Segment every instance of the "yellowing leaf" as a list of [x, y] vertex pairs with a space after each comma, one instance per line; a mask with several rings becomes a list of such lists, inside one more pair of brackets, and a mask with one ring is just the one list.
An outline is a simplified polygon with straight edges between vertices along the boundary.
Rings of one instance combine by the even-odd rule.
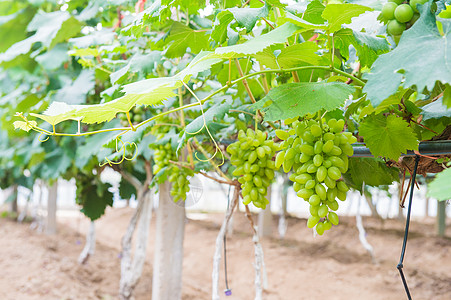
[[36, 121], [27, 121], [29, 122], [21, 121], [15, 121], [13, 124], [15, 129], [19, 129], [23, 130], [27, 132], [37, 125]]

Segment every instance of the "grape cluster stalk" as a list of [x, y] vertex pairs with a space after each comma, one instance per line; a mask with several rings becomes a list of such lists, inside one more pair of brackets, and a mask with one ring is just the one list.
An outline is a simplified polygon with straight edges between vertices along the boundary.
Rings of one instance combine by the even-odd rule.
[[252, 202], [256, 207], [264, 209], [269, 202], [266, 198], [267, 190], [271, 183], [274, 177], [275, 164], [272, 159], [279, 147], [274, 141], [268, 138], [266, 133], [259, 130], [254, 131], [248, 128], [246, 132], [240, 130], [238, 137], [238, 141], [232, 144], [227, 148], [227, 152], [231, 155], [231, 164], [236, 167], [232, 174], [233, 176], [237, 177], [242, 189], [243, 203], [246, 205]]
[[289, 123], [290, 129], [286, 131], [280, 129], [276, 130], [276, 134], [282, 141], [281, 146], [283, 150], [277, 154], [275, 163], [277, 168], [283, 167], [284, 172], [288, 173], [292, 170], [289, 179], [294, 182], [293, 187], [298, 197], [302, 198], [310, 204], [309, 208], [310, 216], [307, 222], [309, 228], [315, 227], [317, 233], [321, 235], [339, 222], [338, 216], [335, 212], [339, 206], [336, 198], [342, 201], [346, 200], [346, 194], [349, 189], [345, 182], [340, 178], [348, 169], [348, 157], [353, 155], [352, 143], [356, 142], [356, 138], [349, 132], [343, 132], [344, 124], [343, 120], [330, 119], [329, 122], [312, 120], [299, 122], [296, 118], [295, 120], [286, 120], [285, 124]]

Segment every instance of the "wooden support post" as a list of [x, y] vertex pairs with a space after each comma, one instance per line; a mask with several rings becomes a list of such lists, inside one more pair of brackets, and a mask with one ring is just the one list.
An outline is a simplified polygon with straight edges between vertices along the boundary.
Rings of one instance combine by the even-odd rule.
[[446, 201], [437, 201], [437, 232], [438, 236], [443, 237], [445, 236], [446, 222]]
[[153, 300], [173, 300], [181, 299], [182, 285], [183, 246], [185, 219], [185, 208], [178, 206], [174, 203], [170, 194], [170, 184], [167, 182], [159, 185], [159, 202], [156, 219], [156, 226], [155, 249], [153, 277], [152, 296]]

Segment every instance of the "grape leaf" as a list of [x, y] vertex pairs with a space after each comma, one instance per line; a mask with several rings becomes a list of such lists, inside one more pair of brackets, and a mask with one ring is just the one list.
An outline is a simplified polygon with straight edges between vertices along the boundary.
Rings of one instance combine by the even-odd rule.
[[53, 70], [59, 68], [64, 62], [68, 61], [69, 58], [68, 53], [68, 48], [66, 44], [59, 44], [49, 51], [47, 51], [40, 55], [36, 57], [35, 58], [36, 61], [47, 70]]
[[95, 85], [94, 71], [85, 69], [80, 72], [80, 73], [75, 80], [71, 83], [66, 85], [62, 88], [58, 90], [54, 96], [54, 99], [60, 100], [64, 100], [67, 104], [80, 104], [85, 102], [87, 93], [93, 89]]
[[79, 48], [84, 48], [93, 47], [97, 45], [101, 45], [110, 44], [114, 41], [116, 34], [112, 29], [104, 28], [103, 29], [81, 37], [73, 38], [69, 39], [69, 42], [75, 46]]
[[368, 7], [356, 4], [328, 4], [324, 10], [322, 14], [322, 18], [328, 21], [328, 28], [330, 32], [334, 32], [340, 30], [343, 24], [347, 24], [351, 22], [352, 18], [360, 15], [367, 11], [372, 11], [373, 9]]
[[188, 82], [192, 76], [196, 76], [198, 73], [209, 69], [212, 65], [222, 61], [221, 59], [208, 57], [213, 52], [200, 52], [186, 68], [177, 74], [171, 77], [152, 78], [139, 81], [124, 86], [123, 89], [126, 95], [106, 103], [91, 105], [71, 105], [59, 102], [52, 102], [48, 110], [43, 114], [30, 114], [36, 117], [40, 118], [53, 125], [65, 120], [76, 120], [81, 119], [81, 122], [91, 124], [109, 121], [115, 117], [118, 112], [128, 112], [134, 105], [156, 105], [169, 98], [176, 96], [173, 90], [183, 85], [181, 81]]
[[437, 174], [435, 178], [428, 186], [428, 196], [429, 196], [441, 201], [451, 199], [451, 168], [447, 168], [447, 169]]
[[334, 34], [334, 39], [335, 47], [339, 49], [342, 56], [348, 58], [349, 56], [349, 45], [353, 45], [357, 52], [357, 54], [362, 65], [363, 66], [371, 67], [373, 63], [378, 57], [381, 54], [385, 53], [389, 51], [389, 45], [385, 38], [381, 38], [364, 33], [355, 31], [351, 29], [346, 28], [338, 31]]
[[15, 129], [19, 129], [23, 130], [27, 132], [33, 128], [33, 126], [37, 126], [37, 125], [36, 121], [29, 121], [28, 123], [24, 121], [14, 121], [13, 124]]
[[307, 21], [298, 17], [297, 16], [287, 12], [286, 16], [279, 19], [279, 22], [289, 22], [294, 24], [300, 27], [299, 30], [305, 31], [306, 30], [310, 30], [314, 29], [319, 30], [325, 30], [328, 28], [326, 24], [314, 24]]
[[190, 28], [184, 25], [179, 22], [174, 22], [170, 30], [170, 33], [165, 42], [170, 44], [165, 54], [169, 58], [181, 57], [185, 54], [188, 47], [190, 48], [191, 52], [198, 53], [209, 46], [208, 40], [208, 36], [205, 32], [201, 31], [197, 31]]
[[211, 38], [221, 44], [225, 42], [227, 38], [227, 29], [230, 23], [233, 19], [233, 14], [226, 10], [219, 12], [216, 16], [215, 22], [213, 28], [211, 35]]
[[376, 115], [371, 115], [365, 118], [360, 125], [359, 132], [362, 135], [367, 146], [371, 152], [375, 157], [380, 156], [396, 160], [400, 157], [401, 153], [404, 153], [408, 150], [418, 150], [418, 140], [412, 128], [408, 126], [409, 124], [401, 118], [394, 115], [390, 115], [387, 117], [381, 114]]
[[130, 199], [132, 195], [135, 195], [136, 197], [137, 193], [136, 188], [128, 181], [124, 179], [125, 178], [121, 176], [121, 179], [119, 183], [119, 194], [122, 200], [123, 199]]
[[320, 65], [322, 61], [321, 57], [315, 53], [319, 50], [317, 43], [312, 42], [304, 42], [304, 43], [292, 45], [287, 47], [280, 50], [280, 54], [276, 56], [271, 46], [262, 51], [256, 54], [255, 57], [258, 61], [264, 65], [269, 68], [275, 69], [284, 68], [290, 68], [298, 66], [303, 64], [316, 65]]
[[431, 6], [431, 1], [420, 7], [421, 11], [420, 17], [410, 29], [404, 32], [398, 45], [394, 50], [380, 56], [375, 62], [370, 73], [366, 74], [368, 81], [363, 90], [367, 95], [374, 108], [391, 95], [395, 93], [400, 85], [406, 88], [416, 86], [417, 91], [421, 92], [425, 89], [432, 90], [437, 80], [444, 84], [451, 83], [451, 20], [445, 19], [441, 19], [444, 31], [443, 37], [437, 28], [435, 15], [430, 12]]
[[67, 40], [77, 35], [80, 31], [82, 27], [82, 25], [76, 18], [72, 17], [63, 22], [61, 26], [58, 30], [54, 37], [52, 39], [50, 45], [48, 45], [49, 50], [55, 46], [55, 45], [59, 43]]
[[258, 53], [273, 44], [282, 43], [286, 42], [287, 38], [294, 34], [300, 27], [290, 23], [286, 23], [267, 33], [254, 38], [242, 44], [224, 47], [220, 47], [215, 50], [215, 55], [212, 57], [217, 57], [226, 59], [233, 58], [237, 58]]
[[16, 43], [7, 49], [4, 53], [0, 54], [0, 62], [5, 62], [14, 60], [17, 57], [30, 51], [34, 43], [41, 42], [45, 47], [52, 48], [57, 43], [73, 36], [78, 33], [81, 27], [79, 23], [75, 18], [71, 17], [68, 12], [56, 11], [57, 12], [45, 13], [40, 13], [36, 14], [27, 27], [27, 30], [31, 32], [36, 30], [35, 34], [21, 41]]
[[53, 151], [46, 154], [45, 159], [39, 166], [38, 164], [40, 176], [45, 179], [55, 179], [64, 174], [71, 164], [72, 158], [61, 148], [55, 148]]
[[68, 120], [72, 120], [76, 119], [73, 113], [75, 111], [77, 106], [71, 105], [61, 102], [54, 101], [51, 104], [43, 114], [30, 113], [30, 115], [41, 119], [47, 122], [52, 125], [55, 125], [63, 121]]
[[242, 8], [229, 8], [228, 11], [233, 14], [234, 19], [235, 18], [239, 25], [243, 26], [246, 28], [247, 32], [250, 32], [253, 28], [258, 20], [263, 17], [267, 16], [269, 12], [269, 8], [266, 4], [265, 5], [259, 8], [246, 8], [248, 7]]
[[426, 105], [422, 107], [422, 111], [421, 113], [423, 116], [423, 120], [425, 121], [431, 119], [438, 119], [444, 117], [446, 117], [451, 118], [451, 108], [448, 108], [443, 102], [443, 96], [435, 101]]
[[355, 91], [355, 88], [344, 83], [334, 82], [329, 83], [325, 82], [312, 83], [303, 82], [299, 83], [288, 83], [274, 88], [261, 100], [251, 106], [255, 109], [261, 109], [265, 114], [264, 119], [267, 121], [273, 121], [291, 118], [297, 116], [303, 116], [307, 114], [312, 114], [322, 109], [329, 111], [333, 110], [344, 104], [345, 100]]
[[394, 181], [399, 181], [399, 170], [396, 168], [391, 168], [387, 167], [385, 163], [381, 159], [377, 158], [363, 158], [351, 157], [349, 160], [349, 171], [347, 172], [345, 177], [349, 180], [353, 188], [361, 191], [363, 183], [371, 186], [390, 185]]
[[26, 8], [9, 15], [5, 16], [0, 16], [0, 52], [4, 52], [6, 50], [12, 45], [26, 38], [27, 36], [26, 32], [26, 28], [28, 23], [32, 18], [35, 12], [35, 8], [29, 6]]
[[[85, 186], [83, 187], [82, 194], [77, 193], [77, 203], [82, 205], [81, 212], [92, 221], [94, 221], [101, 217], [105, 212], [106, 206], [113, 206], [113, 194], [108, 191], [109, 184], [103, 184], [100, 186], [92, 184], [93, 185]], [[99, 190], [102, 192], [99, 195]]]
[[307, 8], [303, 14], [303, 19], [308, 22], [316, 24], [321, 24], [325, 23], [325, 21], [322, 16], [321, 16], [325, 8], [325, 6], [318, 0], [314, 0], [307, 5]]

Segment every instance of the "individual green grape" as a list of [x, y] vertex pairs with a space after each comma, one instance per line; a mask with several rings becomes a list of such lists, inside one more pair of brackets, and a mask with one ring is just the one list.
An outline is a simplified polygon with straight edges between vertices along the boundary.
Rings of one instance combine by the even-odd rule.
[[348, 171], [348, 156], [354, 155], [351, 144], [358, 140], [349, 132], [342, 132], [345, 124], [343, 120], [330, 119], [327, 123], [320, 124], [318, 121], [312, 120], [302, 122], [295, 120], [290, 123], [290, 129], [286, 130], [284, 134], [279, 131], [277, 135], [285, 139], [281, 144], [282, 151], [276, 157], [275, 167], [283, 166], [285, 173], [293, 171], [289, 176], [290, 180], [294, 182], [293, 187], [298, 197], [302, 198], [309, 203], [310, 216], [307, 222], [309, 228], [315, 228], [316, 232], [321, 235], [333, 225], [338, 224], [338, 217], [334, 211], [338, 210], [339, 206], [338, 200], [346, 200], [346, 193], [349, 189], [344, 181], [340, 180], [343, 173]]
[[[272, 161], [276, 151], [280, 150], [277, 144], [273, 141], [267, 139], [267, 134], [259, 130], [253, 131], [249, 129], [245, 132], [241, 130], [238, 134], [238, 141], [232, 144], [227, 148], [227, 152], [231, 155], [231, 164], [236, 167], [232, 174], [233, 176], [238, 177], [238, 180], [241, 184], [243, 203], [246, 205], [252, 202], [256, 207], [264, 209], [269, 202], [266, 198], [267, 190], [274, 177], [274, 170], [282, 165], [286, 168], [290, 168], [294, 162], [295, 151], [282, 151], [277, 154], [276, 161]], [[290, 133], [283, 131], [275, 132], [281, 140], [290, 140]]]
[[396, 8], [394, 14], [395, 17], [398, 22], [403, 23], [409, 22], [412, 18], [414, 14], [414, 10], [412, 8], [409, 4], [402, 4], [397, 7]]
[[381, 13], [382, 17], [387, 20], [391, 20], [395, 18], [394, 13], [398, 5], [396, 3], [392, 2], [387, 2], [383, 7]]
[[319, 221], [321, 219], [317, 216], [313, 216], [313, 215], [309, 217], [307, 223], [307, 227], [309, 228], [313, 228]]
[[387, 32], [392, 35], [395, 36], [402, 34], [405, 29], [406, 29], [406, 25], [405, 23], [401, 23], [396, 20], [392, 20], [388, 23], [387, 28]]
[[339, 221], [338, 215], [334, 212], [329, 212], [328, 219], [333, 225], [338, 225]]
[[316, 225], [316, 230], [319, 235], [322, 235], [323, 234], [325, 230], [324, 223], [320, 222]]
[[289, 137], [290, 136], [289, 133], [283, 130], [278, 129], [274, 131], [276, 132], [275, 133], [278, 138], [282, 140], [287, 140]]

